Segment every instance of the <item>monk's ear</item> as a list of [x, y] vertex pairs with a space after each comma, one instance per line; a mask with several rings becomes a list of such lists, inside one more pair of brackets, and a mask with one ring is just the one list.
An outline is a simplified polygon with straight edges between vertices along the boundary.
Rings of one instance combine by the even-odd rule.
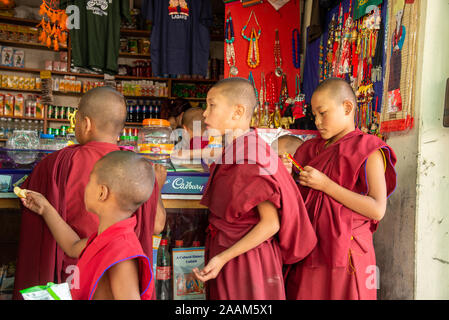
[[83, 128], [85, 133], [91, 132], [93, 128], [93, 123], [91, 119], [87, 116], [85, 116], [84, 119], [84, 128]]
[[234, 111], [232, 116], [232, 120], [239, 120], [245, 115], [245, 111], [246, 111], [244, 106], [239, 104], [234, 107]]
[[98, 200], [102, 201], [106, 201], [108, 198], [110, 193], [109, 188], [105, 185], [100, 185], [100, 191], [99, 198]]
[[349, 100], [344, 100], [343, 105], [344, 110], [345, 114], [345, 115], [349, 116], [354, 110], [354, 106], [355, 107], [351, 101]]

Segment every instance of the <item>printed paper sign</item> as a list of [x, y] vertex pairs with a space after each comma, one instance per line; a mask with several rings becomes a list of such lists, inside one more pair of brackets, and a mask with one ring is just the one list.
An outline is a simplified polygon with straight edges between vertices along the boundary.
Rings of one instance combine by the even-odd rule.
[[196, 247], [192, 248], [173, 248], [173, 296], [174, 300], [205, 300], [205, 288], [204, 283], [196, 279], [193, 274], [192, 269], [197, 268], [202, 269], [204, 266], [204, 247]]

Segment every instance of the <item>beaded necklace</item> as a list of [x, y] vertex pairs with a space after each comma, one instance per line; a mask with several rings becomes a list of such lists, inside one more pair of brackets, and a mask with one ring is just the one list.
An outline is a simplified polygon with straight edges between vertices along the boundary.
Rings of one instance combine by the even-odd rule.
[[282, 66], [282, 62], [280, 46], [279, 35], [278, 29], [276, 29], [275, 32], [275, 41], [274, 50], [275, 70], [275, 75], [279, 77], [281, 77], [283, 73], [283, 71], [281, 67]]
[[293, 64], [296, 69], [299, 69], [300, 67], [300, 43], [299, 30], [295, 28], [292, 32], [292, 52]]
[[274, 73], [270, 72], [267, 76], [266, 82], [267, 80], [266, 89], [267, 98], [266, 101], [268, 102], [269, 112], [274, 112], [275, 109], [276, 97], [278, 93], [278, 86], [276, 77]]
[[[258, 41], [261, 35], [261, 29], [256, 16], [253, 10], [252, 10], [248, 19], [241, 32], [242, 37], [246, 40], [249, 41], [249, 47], [248, 52], [247, 63], [250, 68], [255, 68], [259, 65], [260, 61], [260, 59], [259, 46]], [[257, 32], [253, 27], [249, 38], [245, 35], [245, 31], [251, 18], [253, 14], [256, 22], [259, 29]]]
[[230, 76], [235, 76], [238, 74], [238, 70], [236, 66], [235, 67], [236, 62], [234, 44], [235, 40], [234, 33], [233, 23], [230, 11], [229, 10], [228, 16], [226, 20], [225, 36], [226, 48], [226, 59], [229, 66], [230, 67], [229, 72]]

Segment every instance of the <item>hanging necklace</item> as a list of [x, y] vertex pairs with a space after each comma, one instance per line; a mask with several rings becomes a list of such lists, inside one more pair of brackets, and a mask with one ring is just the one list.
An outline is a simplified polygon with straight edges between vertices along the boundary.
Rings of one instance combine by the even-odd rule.
[[230, 68], [229, 71], [230, 76], [235, 76], [238, 74], [238, 70], [236, 66], [235, 67], [236, 61], [235, 57], [234, 40], [235, 42], [233, 23], [230, 11], [229, 10], [228, 17], [226, 20], [225, 38], [226, 46], [226, 56], [227, 62]]
[[278, 29], [276, 29], [275, 32], [275, 42], [274, 49], [275, 69], [275, 74], [277, 77], [281, 77], [283, 73], [283, 71], [281, 67], [282, 65], [281, 52], [280, 48], [279, 35]]
[[284, 113], [285, 109], [284, 107], [287, 99], [288, 99], [288, 91], [286, 74], [284, 73], [282, 76], [281, 87], [279, 99], [279, 107], [282, 112], [282, 114]]
[[253, 86], [255, 92], [256, 98], [256, 100], [259, 100], [259, 96], [257, 88], [255, 82], [252, 72], [251, 70], [249, 73], [249, 77], [248, 79], [251, 83]]
[[[245, 25], [242, 29], [241, 33], [242, 37], [248, 41], [249, 41], [249, 45], [247, 63], [250, 68], [255, 68], [258, 66], [260, 62], [260, 58], [258, 41], [261, 35], [261, 29], [256, 16], [253, 10], [252, 10], [248, 19]], [[257, 32], [253, 27], [249, 38], [245, 35], [245, 31], [250, 21], [253, 14], [259, 30]]]
[[300, 43], [299, 30], [295, 28], [292, 32], [292, 50], [293, 60], [293, 64], [296, 69], [299, 69], [300, 67]]
[[279, 97], [277, 80], [275, 74], [271, 71], [267, 76], [266, 93], [267, 91], [267, 103], [268, 101], [269, 112], [271, 113], [275, 111], [276, 97]]
[[264, 102], [264, 74], [265, 73], [261, 72], [261, 82], [259, 98], [259, 106], [262, 107]]

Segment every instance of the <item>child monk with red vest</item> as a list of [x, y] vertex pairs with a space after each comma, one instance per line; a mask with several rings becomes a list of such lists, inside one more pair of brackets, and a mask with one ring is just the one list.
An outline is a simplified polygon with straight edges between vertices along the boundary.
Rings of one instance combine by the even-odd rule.
[[44, 196], [37, 192], [26, 190], [26, 198], [22, 199], [24, 206], [41, 215], [56, 241], [68, 256], [79, 259], [77, 264], [78, 270], [75, 277], [75, 283], [79, 280], [78, 287], [71, 288], [72, 300], [134, 300], [151, 298], [150, 285], [153, 279], [150, 261], [143, 251], [142, 247], [135, 233], [136, 219], [134, 213], [152, 194], [155, 178], [152, 166], [147, 160], [132, 152], [126, 151], [115, 151], [101, 158], [95, 165], [84, 193], [84, 201], [87, 211], [97, 215], [99, 219], [98, 231], [87, 238], [81, 239], [75, 231], [62, 219], [60, 215]]
[[397, 159], [392, 149], [378, 137], [366, 134], [354, 127], [354, 113], [357, 103], [353, 90], [347, 82], [341, 79], [328, 79], [320, 84], [312, 96], [312, 111], [320, 137], [309, 140], [299, 147], [293, 158], [305, 169], [299, 174], [300, 190], [318, 239], [318, 244], [307, 258], [295, 265], [287, 276], [286, 289], [288, 299], [376, 299], [378, 278], [373, 241], [373, 234], [386, 211], [387, 198], [392, 194], [396, 185], [396, 175], [394, 167]]
[[[126, 104], [123, 95], [109, 87], [99, 87], [89, 91], [81, 98], [76, 116], [75, 132], [76, 138], [79, 144], [67, 147], [49, 155], [37, 165], [21, 187], [42, 193], [56, 209], [64, 220], [72, 227], [81, 238], [87, 237], [98, 229], [98, 217], [86, 210], [84, 203], [84, 190], [88, 182], [90, 172], [97, 161], [106, 154], [120, 149], [117, 145], [117, 137], [125, 126], [126, 116]], [[15, 277], [14, 299], [21, 299], [19, 290], [49, 282], [61, 283], [71, 276], [72, 265], [76, 265], [76, 260], [69, 257], [57, 246], [54, 239], [41, 219], [24, 208], [22, 212], [20, 237], [17, 267]], [[136, 215], [137, 222], [136, 231], [146, 254], [151, 256], [152, 248], [152, 235], [160, 233], [163, 229], [165, 224], [165, 210], [162, 204], [159, 187], [165, 181], [156, 181], [152, 195], [148, 201], [140, 207]], [[155, 166], [156, 174], [165, 180], [166, 173], [160, 166]]]
[[215, 130], [214, 137], [218, 134], [225, 135], [223, 139], [224, 148], [220, 158], [210, 167], [210, 177], [202, 199], [201, 203], [209, 208], [209, 225], [206, 246], [206, 266], [201, 270], [193, 269], [195, 276], [202, 281], [207, 281], [208, 298], [213, 300], [252, 299], [285, 299], [285, 293], [282, 269], [284, 264], [293, 264], [307, 256], [316, 244], [316, 237], [308, 217], [300, 194], [293, 180], [277, 155], [254, 130], [250, 129], [251, 117], [257, 102], [253, 86], [248, 80], [239, 78], [229, 78], [219, 82], [208, 92], [206, 109], [204, 115], [208, 130]]

